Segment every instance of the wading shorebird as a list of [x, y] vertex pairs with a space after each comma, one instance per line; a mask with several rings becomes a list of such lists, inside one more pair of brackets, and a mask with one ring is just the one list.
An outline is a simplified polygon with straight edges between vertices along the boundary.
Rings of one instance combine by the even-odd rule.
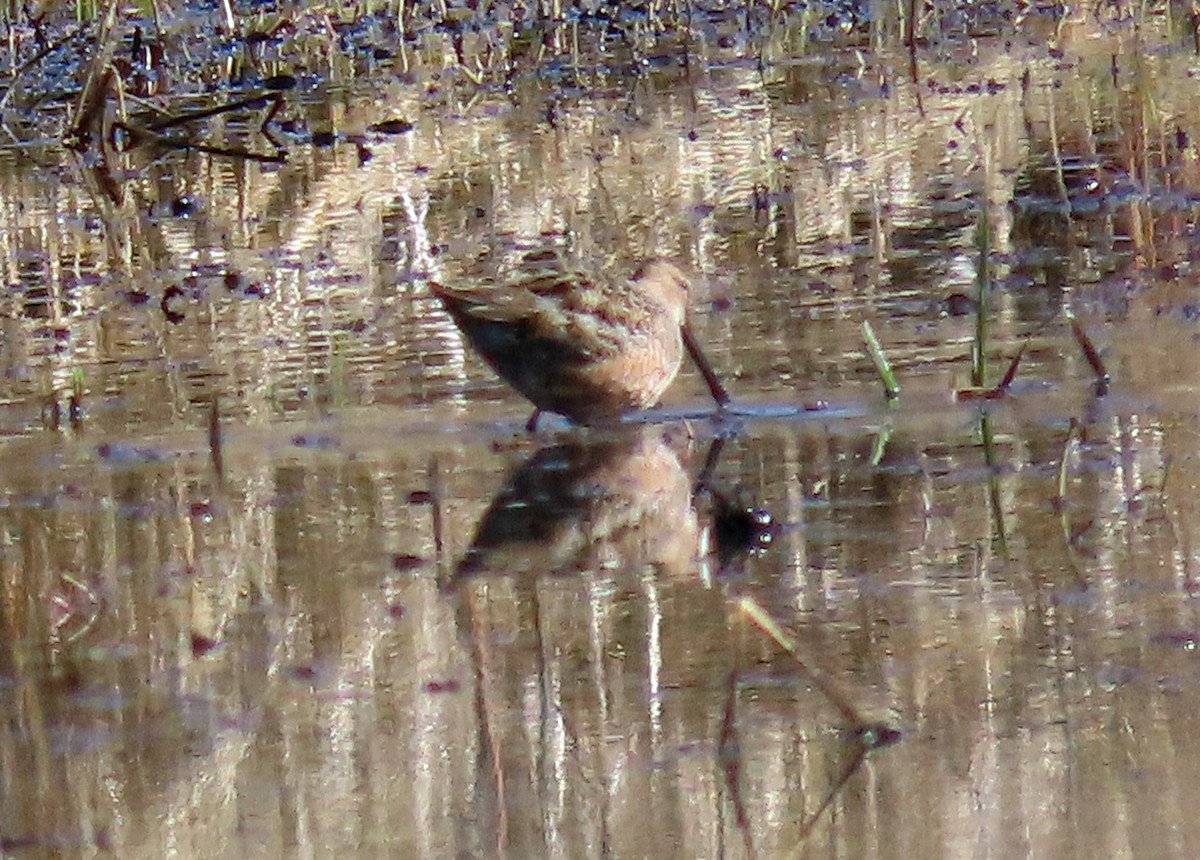
[[696, 364], [718, 406], [724, 408], [731, 399], [692, 336], [687, 317], [690, 284], [678, 267], [663, 259], [645, 261], [627, 278], [605, 279], [566, 269], [556, 253], [551, 251], [526, 254], [516, 276], [512, 280], [456, 287], [431, 282], [431, 288], [467, 339], [498, 375], [536, 406], [526, 426], [532, 432], [542, 411], [556, 412], [581, 425], [613, 421], [629, 411], [654, 407], [677, 375], [685, 349]]

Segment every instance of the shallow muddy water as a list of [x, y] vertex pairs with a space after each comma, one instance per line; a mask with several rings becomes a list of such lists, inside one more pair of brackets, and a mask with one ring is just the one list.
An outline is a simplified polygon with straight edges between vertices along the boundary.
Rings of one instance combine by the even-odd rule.
[[[925, 21], [915, 75], [896, 33], [745, 28], [727, 15], [626, 45], [636, 69], [548, 58], [500, 77], [444, 32], [286, 91], [270, 143], [245, 112], [189, 127], [189, 149], [74, 153], [44, 141], [0, 150], [0, 851], [15, 857], [454, 857], [1191, 858], [1200, 853], [1200, 827], [1187, 809], [1200, 787], [1198, 611], [1196, 227], [1200, 185], [1195, 46], [1162, 15], [1135, 19], [1089, 8], [1070, 19], [999, 26]], [[690, 367], [658, 408], [611, 429], [576, 429], [555, 418], [526, 434], [529, 407], [470, 352], [427, 284], [502, 276], [526, 249], [549, 245], [584, 267], [627, 268], [650, 253], [674, 256], [696, 274], [695, 331], [735, 402], [719, 416]], [[888, 403], [864, 344], [862, 322], [871, 323], [903, 389]], [[197, 150], [197, 145], [287, 154], [283, 164]], [[997, 383], [1019, 353], [1016, 377], [997, 397], [969, 396]], [[971, 353], [982, 342], [988, 377], [972, 390]], [[1103, 390], [1071, 318], [1112, 379]]]

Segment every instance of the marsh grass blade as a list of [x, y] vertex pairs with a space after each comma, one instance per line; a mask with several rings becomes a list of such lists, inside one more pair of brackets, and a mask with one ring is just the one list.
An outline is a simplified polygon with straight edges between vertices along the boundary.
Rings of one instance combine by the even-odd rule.
[[874, 364], [884, 389], [885, 397], [890, 400], [896, 399], [899, 395], [901, 390], [890, 364], [869, 322], [864, 320], [862, 324], [862, 331], [868, 352]]

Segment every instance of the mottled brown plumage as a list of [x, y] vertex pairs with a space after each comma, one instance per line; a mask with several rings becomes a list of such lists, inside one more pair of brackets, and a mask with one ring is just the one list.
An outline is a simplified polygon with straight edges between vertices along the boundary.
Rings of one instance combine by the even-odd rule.
[[[527, 255], [516, 278], [506, 282], [454, 287], [436, 283], [430, 285], [471, 344], [501, 377], [542, 410], [561, 413], [577, 423], [590, 424], [616, 418], [629, 411], [654, 406], [677, 375], [685, 348], [693, 355], [721, 406], [729, 400], [687, 333], [688, 281], [676, 266], [664, 260], [645, 261], [629, 278], [605, 279], [566, 269], [552, 252]], [[536, 410], [529, 426], [536, 422]]]

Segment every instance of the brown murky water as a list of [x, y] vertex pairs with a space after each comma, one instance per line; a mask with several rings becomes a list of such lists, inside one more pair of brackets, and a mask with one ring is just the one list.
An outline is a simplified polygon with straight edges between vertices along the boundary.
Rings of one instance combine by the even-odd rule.
[[[447, 44], [395, 57], [340, 87], [290, 92], [280, 118], [286, 164], [186, 152], [123, 155], [108, 169], [50, 146], [0, 152], [0, 432], [0, 853], [17, 857], [1118, 857], [1191, 858], [1200, 854], [1200, 826], [1187, 810], [1200, 788], [1196, 370], [1200, 313], [1194, 270], [1200, 180], [1195, 55], [1167, 21], [1088, 12], [1053, 27], [923, 43], [915, 84], [905, 54], [887, 46], [792, 42], [784, 30], [750, 46], [721, 22], [699, 28], [687, 67], [651, 55], [637, 77], [560, 64], [512, 77], [510, 88], [471, 85]], [[521, 430], [529, 408], [472, 356], [428, 289], [426, 279], [493, 276], [525, 247], [551, 243], [586, 265], [624, 266], [652, 251], [677, 256], [700, 275], [697, 330], [737, 404], [717, 419], [696, 373], [683, 374], [661, 408], [617, 431]], [[993, 385], [1023, 347], [1017, 378], [1001, 400], [955, 401], [969, 381], [981, 223], [991, 247], [986, 350]], [[862, 342], [869, 320], [898, 371], [903, 395], [887, 405]], [[759, 553], [735, 552], [742, 506], [767, 509], [778, 526]], [[1113, 382], [1102, 397], [1067, 315], [1092, 336]], [[264, 145], [245, 119], [204, 126], [205, 140]], [[855, 722], [897, 727], [900, 741], [868, 753]], [[756, 605], [796, 642], [794, 658], [751, 620]], [[219, 478], [208, 436], [214, 396], [222, 424]], [[719, 497], [692, 488], [719, 436], [709, 483]], [[414, 123], [403, 135], [364, 131], [399, 116]], [[312, 132], [337, 131], [333, 146], [313, 145]]]

